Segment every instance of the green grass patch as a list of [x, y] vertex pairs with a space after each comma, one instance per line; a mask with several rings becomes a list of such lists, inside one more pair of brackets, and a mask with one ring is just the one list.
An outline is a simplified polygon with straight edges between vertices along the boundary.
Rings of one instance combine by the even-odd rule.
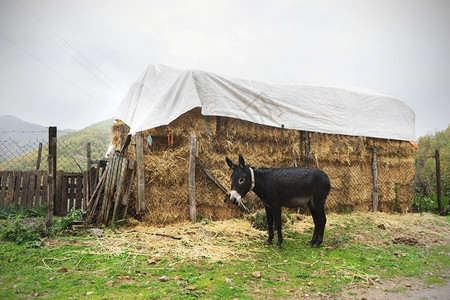
[[[372, 237], [381, 230], [374, 221], [363, 217], [346, 215], [327, 228], [324, 247], [311, 248], [306, 245], [311, 235], [310, 228], [300, 231], [290, 227], [284, 232], [285, 238], [282, 251], [278, 251], [274, 246], [263, 246], [266, 235], [236, 243], [235, 249], [246, 248], [252, 255], [244, 257], [226, 257], [222, 260], [214, 261], [207, 258], [193, 258], [162, 254], [156, 243], [146, 254], [133, 247], [134, 240], [118, 241], [124, 245], [126, 251], [116, 252], [104, 245], [106, 239], [117, 238], [115, 232], [107, 231], [103, 240], [88, 235], [57, 237], [45, 240], [45, 246], [34, 248], [10, 242], [0, 242], [0, 299], [30, 298], [34, 296], [51, 299], [78, 299], [88, 297], [94, 299], [119, 299], [132, 297], [136, 299], [211, 299], [298, 298], [319, 293], [332, 296], [340, 295], [349, 285], [356, 283], [370, 283], [379, 279], [383, 281], [396, 277], [409, 277], [422, 278], [427, 284], [438, 284], [444, 281], [438, 274], [447, 272], [450, 264], [449, 257], [450, 249], [449, 245], [408, 245], [387, 243], [374, 245], [368, 241], [362, 242], [355, 237], [362, 230]], [[177, 247], [193, 242], [185, 239]], [[448, 227], [445, 219], [440, 218], [439, 222]], [[149, 262], [149, 257], [159, 257]]]

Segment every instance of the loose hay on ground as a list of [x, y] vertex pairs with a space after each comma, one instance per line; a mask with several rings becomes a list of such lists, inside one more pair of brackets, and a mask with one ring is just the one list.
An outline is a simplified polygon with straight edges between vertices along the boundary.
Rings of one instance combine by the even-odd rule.
[[[131, 228], [126, 228], [115, 233], [111, 231], [102, 237], [91, 240], [88, 243], [94, 253], [100, 254], [136, 256], [140, 255], [169, 260], [175, 264], [206, 259], [211, 262], [235, 260], [246, 260], [254, 258], [259, 251], [266, 251], [262, 243], [267, 237], [267, 233], [253, 228], [248, 220], [240, 219], [230, 219], [232, 220], [192, 224], [186, 222], [159, 227], [139, 225]], [[368, 247], [382, 247], [394, 244], [396, 241], [409, 240], [418, 240], [413, 246], [426, 248], [438, 245], [450, 245], [450, 239], [447, 228], [449, 224], [444, 218], [440, 219], [430, 214], [408, 214], [364, 213], [342, 214], [331, 213], [327, 215], [328, 220], [325, 234], [324, 247], [337, 246], [332, 244], [333, 239], [339, 240], [343, 236], [352, 237], [349, 241], [362, 243]], [[314, 225], [311, 216], [302, 216], [293, 225], [287, 226], [283, 230], [297, 232], [309, 238]], [[286, 239], [296, 243], [300, 242], [287, 237]], [[168, 236], [182, 238], [177, 240]], [[304, 248], [308, 249], [305, 243]], [[161, 236], [155, 234], [167, 235]]]
[[[262, 237], [265, 233], [252, 228], [249, 222], [241, 219], [231, 219], [233, 220], [211, 222], [204, 224], [199, 223], [193, 224], [187, 222], [176, 224], [168, 225], [164, 227], [151, 227], [137, 226], [131, 229], [125, 229], [115, 234], [105, 236], [92, 241], [93, 245], [97, 247], [101, 253], [113, 255], [129, 254], [130, 255], [142, 255], [163, 258], [170, 260], [176, 258], [176, 263], [202, 259], [207, 259], [212, 262], [219, 261], [226, 261], [232, 259], [247, 259], [252, 256], [252, 247], [245, 247]], [[179, 238], [175, 239], [170, 236]], [[243, 245], [238, 247], [235, 245]]]

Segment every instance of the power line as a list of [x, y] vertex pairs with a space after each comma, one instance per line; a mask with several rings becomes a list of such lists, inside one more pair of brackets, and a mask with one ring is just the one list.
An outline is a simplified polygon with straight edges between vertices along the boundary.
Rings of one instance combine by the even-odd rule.
[[[19, 2], [13, 2], [18, 5], [35, 19], [39, 23], [47, 30], [58, 38], [65, 43], [68, 47], [82, 58], [86, 62], [106, 78], [114, 85], [123, 93], [124, 92], [117, 83], [113, 80], [106, 74], [102, 71], [94, 64], [77, 50], [65, 39], [57, 33], [51, 29], [33, 13]], [[102, 82], [106, 86], [115, 92], [116, 91], [112, 88], [99, 77], [84, 66], [64, 49], [61, 47], [53, 40], [50, 37], [28, 21], [31, 25], [35, 27], [51, 41], [73, 59], [81, 66]], [[21, 16], [26, 18], [23, 15]]]
[[[122, 98], [122, 95], [117, 94], [117, 90], [107, 83], [100, 77], [89, 69], [73, 55], [66, 50], [53, 39], [51, 38], [49, 34], [40, 29], [39, 27], [34, 24], [25, 16], [15, 8], [9, 3], [5, 1], [5, 3], [26, 21], [30, 25], [33, 27], [55, 45], [85, 70], [89, 72], [93, 76], [97, 79], [105, 86], [111, 90], [117, 97]], [[118, 92], [124, 94], [124, 92], [117, 83], [116, 83], [107, 75], [103, 72], [72, 46], [69, 42], [46, 26], [39, 18], [21, 4], [18, 2], [13, 2], [17, 4], [37, 21], [42, 27], [62, 41], [74, 52], [80, 57], [89, 65], [96, 70], [111, 82], [120, 91]]]
[[70, 84], [89, 97], [94, 100], [100, 103], [100, 101], [82, 89], [69, 79], [64, 76], [54, 69], [49, 66], [41, 60], [12, 40], [10, 39], [6, 36], [0, 31], [0, 37], [1, 35], [4, 39], [12, 44], [28, 55], [30, 56], [40, 63], [63, 79]]

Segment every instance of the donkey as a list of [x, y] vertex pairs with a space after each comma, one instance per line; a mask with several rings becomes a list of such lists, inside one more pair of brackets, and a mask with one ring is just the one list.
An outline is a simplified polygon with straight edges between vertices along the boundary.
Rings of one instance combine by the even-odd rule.
[[228, 165], [233, 171], [231, 178], [231, 192], [230, 199], [232, 203], [241, 203], [241, 199], [245, 197], [247, 193], [253, 191], [260, 199], [264, 204], [266, 212], [269, 236], [266, 245], [271, 245], [274, 237], [273, 224], [274, 220], [278, 238], [277, 248], [281, 250], [283, 239], [281, 229], [281, 207], [296, 207], [307, 205], [312, 215], [315, 227], [313, 236], [309, 243], [312, 247], [319, 247], [322, 242], [326, 220], [324, 209], [325, 202], [331, 187], [329, 179], [326, 173], [317, 168], [302, 168], [298, 167], [284, 168], [253, 168], [245, 164], [244, 158], [239, 154], [239, 164], [236, 164], [227, 157], [225, 158]]

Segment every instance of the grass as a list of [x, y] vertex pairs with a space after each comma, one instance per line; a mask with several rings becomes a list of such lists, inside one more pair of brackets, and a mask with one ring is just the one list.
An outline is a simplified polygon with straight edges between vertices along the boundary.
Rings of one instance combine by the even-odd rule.
[[[181, 240], [149, 234], [131, 234], [129, 230], [117, 232], [106, 230], [103, 237], [98, 238], [88, 234], [45, 239], [43, 247], [33, 248], [9, 242], [0, 242], [0, 299], [30, 298], [36, 296], [51, 299], [69, 298], [116, 299], [186, 299], [207, 298], [211, 299], [300, 298], [309, 295], [340, 295], [350, 285], [358, 283], [370, 285], [379, 280], [388, 280], [395, 277], [409, 277], [420, 278], [429, 284], [441, 284], [444, 280], [438, 275], [449, 272], [450, 260], [450, 249], [445, 229], [450, 223], [448, 217], [425, 216], [403, 217], [383, 215], [378, 218], [371, 214], [330, 215], [323, 247], [316, 249], [305, 246], [311, 234], [311, 219], [307, 217], [284, 230], [285, 239], [282, 251], [277, 251], [274, 246], [262, 246], [267, 234], [246, 227], [240, 232], [232, 226], [237, 225], [243, 227], [246, 221], [222, 223], [214, 222], [192, 225], [183, 224], [173, 228]], [[415, 245], [397, 244], [391, 242], [401, 226], [413, 230], [415, 224], [419, 228], [416, 237], [420, 235], [421, 230], [430, 240], [421, 240]], [[218, 255], [206, 251], [209, 244], [223, 248], [224, 252]], [[214, 237], [201, 236], [196, 240], [202, 228], [215, 233]], [[203, 250], [197, 250], [197, 244], [204, 241]], [[404, 229], [402, 233], [413, 234]]]

